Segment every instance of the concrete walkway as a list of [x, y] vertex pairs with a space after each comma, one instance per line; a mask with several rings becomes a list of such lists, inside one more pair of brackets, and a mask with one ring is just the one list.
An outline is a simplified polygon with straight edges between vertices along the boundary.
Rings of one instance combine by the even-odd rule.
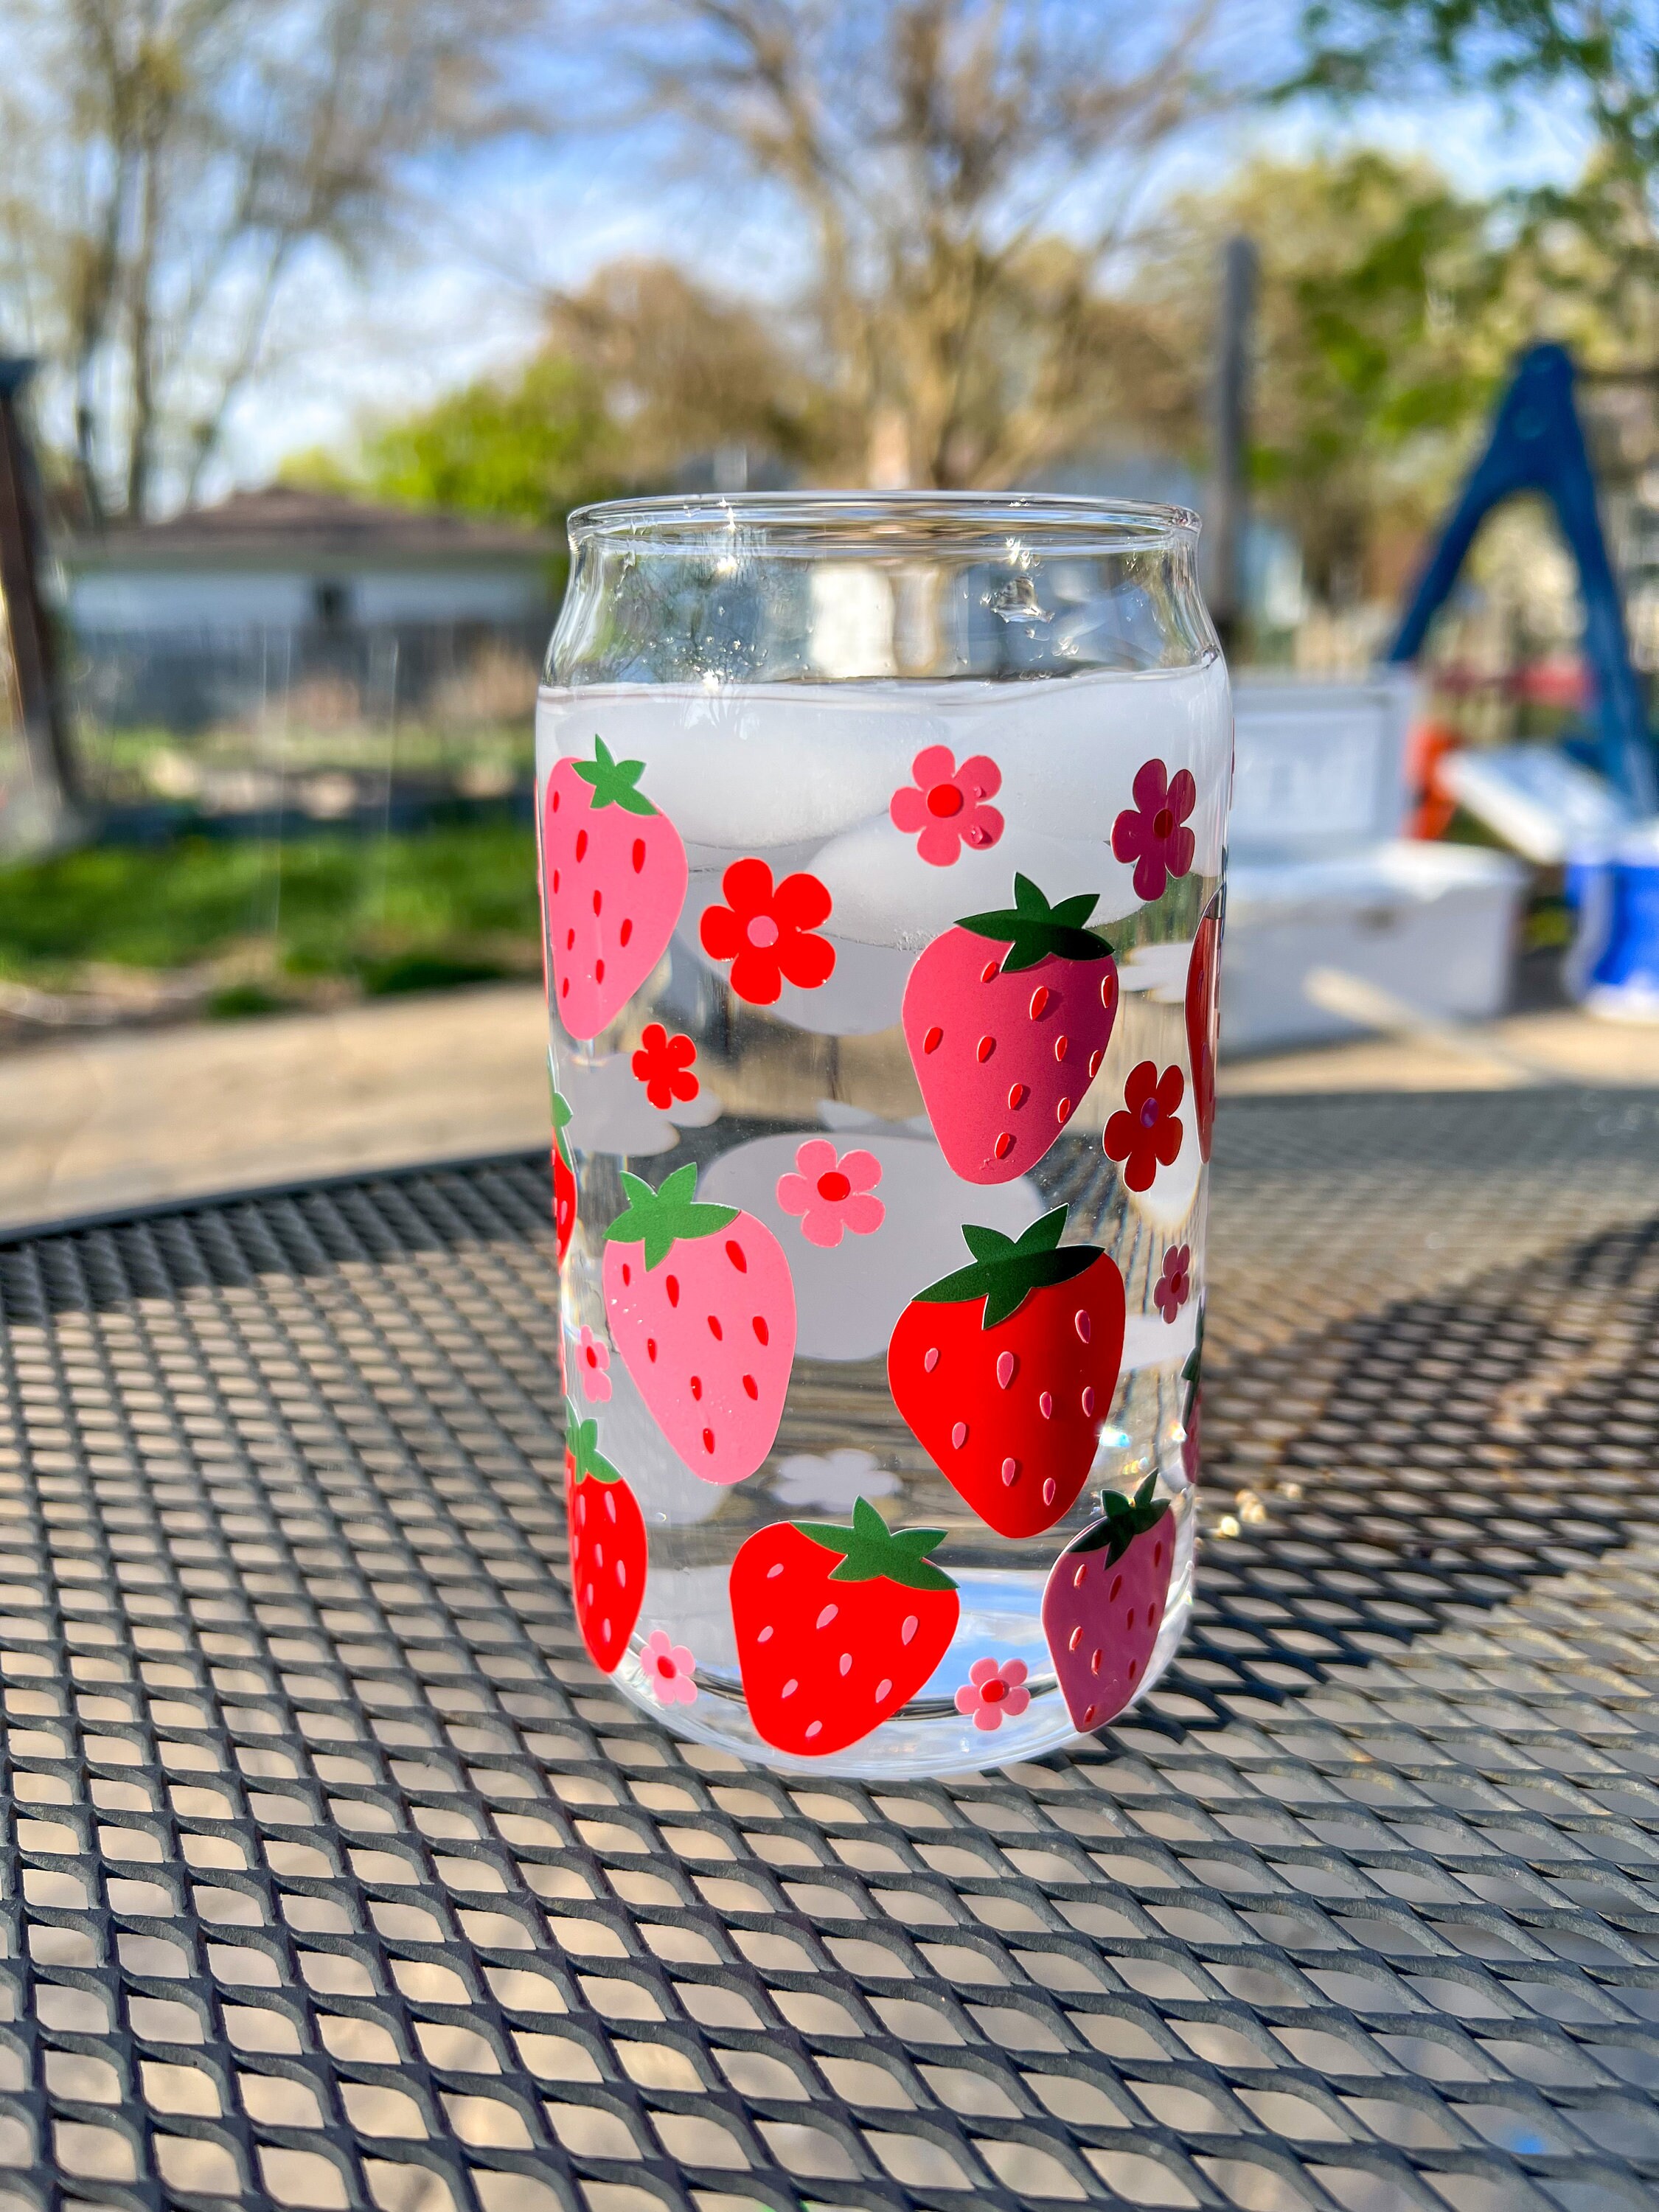
[[[541, 1146], [549, 1137], [544, 1008], [538, 988], [515, 985], [372, 1004], [333, 1013], [80, 1037], [0, 1058], [0, 1226], [9, 1227], [179, 1197], [371, 1168]], [[1566, 1012], [1523, 1016], [1455, 1036], [1380, 1039], [1224, 1066], [1223, 1095], [1507, 1088], [1532, 1080], [1659, 1086], [1659, 1028], [1621, 1028]]]

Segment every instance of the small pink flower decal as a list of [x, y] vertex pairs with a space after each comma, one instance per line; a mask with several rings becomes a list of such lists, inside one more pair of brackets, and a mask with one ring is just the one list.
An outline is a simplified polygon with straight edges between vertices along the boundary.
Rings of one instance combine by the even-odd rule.
[[1188, 1302], [1191, 1293], [1190, 1246], [1185, 1244], [1166, 1250], [1161, 1276], [1153, 1289], [1154, 1301], [1167, 1324], [1174, 1324], [1181, 1309]]
[[689, 1103], [699, 1096], [699, 1079], [690, 1069], [696, 1056], [696, 1048], [690, 1037], [678, 1034], [670, 1036], [662, 1024], [653, 1022], [642, 1030], [641, 1044], [631, 1057], [632, 1072], [644, 1086], [651, 1105], [666, 1112], [674, 1102]]
[[647, 1637], [641, 1655], [646, 1679], [659, 1703], [665, 1707], [694, 1702], [697, 1694], [694, 1676], [695, 1661], [687, 1647], [672, 1644], [665, 1631], [656, 1629]]
[[1183, 768], [1170, 780], [1162, 759], [1146, 762], [1136, 774], [1132, 787], [1136, 806], [1119, 813], [1114, 828], [1111, 849], [1121, 862], [1135, 861], [1133, 883], [1135, 894], [1145, 902], [1162, 896], [1169, 878], [1182, 878], [1191, 871], [1195, 854], [1195, 835], [1185, 824], [1196, 802], [1196, 783], [1191, 773]]
[[590, 1326], [584, 1324], [580, 1329], [578, 1341], [577, 1359], [585, 1398], [590, 1402], [605, 1402], [611, 1397], [612, 1387], [608, 1373], [610, 1352], [604, 1342], [595, 1337]]
[[1005, 824], [1000, 811], [983, 803], [999, 791], [1001, 779], [999, 767], [988, 757], [975, 755], [956, 766], [951, 749], [942, 744], [927, 747], [915, 757], [911, 766], [915, 782], [895, 792], [890, 803], [890, 816], [896, 827], [906, 834], [920, 833], [917, 850], [922, 860], [940, 867], [954, 865], [964, 843], [975, 850], [988, 849], [1001, 838]]
[[796, 1153], [796, 1172], [787, 1172], [779, 1181], [775, 1194], [783, 1211], [801, 1218], [802, 1231], [809, 1242], [827, 1249], [839, 1245], [845, 1231], [866, 1237], [879, 1228], [884, 1218], [884, 1203], [871, 1194], [883, 1175], [880, 1162], [870, 1152], [857, 1149], [838, 1157], [834, 1143], [825, 1139], [812, 1139], [802, 1144]]
[[1013, 1718], [1025, 1712], [1031, 1698], [1024, 1685], [1028, 1670], [1024, 1662], [1017, 1659], [1000, 1662], [988, 1656], [975, 1661], [969, 1668], [969, 1681], [957, 1691], [954, 1702], [959, 1713], [972, 1716], [977, 1730], [990, 1731], [999, 1729], [1005, 1716]]

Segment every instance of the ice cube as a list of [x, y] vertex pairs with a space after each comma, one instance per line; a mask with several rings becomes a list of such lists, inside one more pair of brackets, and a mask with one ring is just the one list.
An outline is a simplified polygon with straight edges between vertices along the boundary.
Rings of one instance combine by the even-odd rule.
[[703, 1077], [697, 1097], [687, 1103], [676, 1100], [666, 1112], [652, 1106], [626, 1053], [592, 1060], [573, 1051], [557, 1054], [554, 1081], [572, 1109], [566, 1140], [580, 1152], [603, 1152], [641, 1158], [667, 1152], [678, 1143], [679, 1128], [705, 1127], [720, 1118], [721, 1103]]

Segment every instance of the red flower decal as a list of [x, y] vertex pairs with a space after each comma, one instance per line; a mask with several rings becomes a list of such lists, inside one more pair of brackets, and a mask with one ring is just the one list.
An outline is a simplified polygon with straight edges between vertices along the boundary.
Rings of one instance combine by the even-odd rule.
[[1182, 769], [1170, 780], [1162, 759], [1146, 762], [1136, 774], [1132, 788], [1136, 806], [1119, 813], [1114, 828], [1111, 849], [1121, 862], [1135, 861], [1133, 885], [1138, 898], [1148, 902], [1161, 897], [1170, 878], [1181, 878], [1191, 871], [1195, 854], [1195, 835], [1184, 825], [1196, 802], [1196, 783], [1190, 771]]
[[836, 950], [815, 931], [830, 915], [832, 898], [824, 885], [809, 872], [793, 873], [775, 885], [770, 867], [758, 858], [745, 858], [728, 866], [721, 879], [726, 904], [708, 907], [702, 917], [700, 933], [704, 950], [716, 961], [732, 960], [730, 986], [737, 997], [757, 1006], [775, 1003], [784, 981], [808, 990], [826, 983], [836, 964]]
[[1177, 1113], [1185, 1092], [1185, 1079], [1179, 1066], [1171, 1065], [1159, 1074], [1156, 1063], [1147, 1060], [1133, 1067], [1125, 1083], [1124, 1108], [1109, 1117], [1103, 1133], [1105, 1155], [1122, 1164], [1123, 1181], [1130, 1190], [1143, 1191], [1151, 1187], [1159, 1166], [1171, 1165], [1181, 1150], [1184, 1129]]
[[689, 1103], [699, 1095], [699, 1079], [690, 1071], [697, 1052], [694, 1042], [682, 1034], [669, 1036], [661, 1023], [651, 1023], [642, 1030], [641, 1044], [631, 1057], [633, 1073], [644, 1086], [651, 1104], [666, 1111], [673, 1102]]
[[1191, 1293], [1191, 1247], [1184, 1244], [1166, 1250], [1159, 1279], [1153, 1288], [1154, 1302], [1167, 1324], [1174, 1324], [1180, 1310], [1188, 1302]]
[[913, 760], [914, 784], [896, 791], [890, 803], [890, 816], [896, 827], [907, 834], [919, 833], [918, 854], [924, 861], [940, 867], [955, 864], [963, 844], [980, 851], [994, 845], [1003, 834], [1004, 820], [1000, 810], [981, 803], [1000, 791], [1000, 768], [987, 756], [973, 756], [957, 767], [950, 747], [936, 745], [925, 748]]

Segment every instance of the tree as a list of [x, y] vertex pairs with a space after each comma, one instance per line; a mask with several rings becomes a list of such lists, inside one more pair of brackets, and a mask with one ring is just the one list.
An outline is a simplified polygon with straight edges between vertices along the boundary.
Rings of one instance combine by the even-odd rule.
[[1314, 91], [1343, 103], [1369, 97], [1422, 96], [1425, 90], [1486, 95], [1511, 112], [1524, 100], [1582, 125], [1588, 153], [1579, 178], [1568, 186], [1544, 181], [1507, 194], [1519, 249], [1530, 258], [1540, 294], [1589, 310], [1601, 325], [1651, 360], [1659, 344], [1654, 294], [1659, 274], [1659, 21], [1649, 0], [1310, 0], [1303, 16], [1304, 64], [1286, 92]]
[[634, 0], [622, 13], [608, 0], [599, 32], [607, 59], [703, 172], [779, 200], [801, 230], [809, 264], [800, 307], [850, 449], [844, 466], [879, 483], [1004, 484], [1062, 451], [1085, 406], [1100, 331], [1099, 276], [1128, 237], [1152, 165], [1175, 136], [1238, 93], [1249, 73], [1217, 32], [1218, 0], [1176, 0], [1153, 9], [1127, 0]]
[[165, 490], [191, 497], [218, 444], [228, 407], [260, 373], [279, 296], [309, 252], [360, 257], [386, 235], [416, 159], [507, 126], [499, 70], [529, 0], [7, 0], [8, 69], [0, 93], [0, 306], [12, 337], [46, 351], [62, 365], [72, 391], [75, 454], [88, 507], [143, 514]]
[[621, 477], [622, 453], [616, 428], [592, 378], [566, 356], [538, 356], [512, 381], [481, 380], [446, 397], [422, 414], [384, 428], [368, 441], [362, 473], [369, 489], [384, 497], [416, 506], [434, 506], [515, 520], [545, 528], [557, 525], [571, 507], [616, 489]]

